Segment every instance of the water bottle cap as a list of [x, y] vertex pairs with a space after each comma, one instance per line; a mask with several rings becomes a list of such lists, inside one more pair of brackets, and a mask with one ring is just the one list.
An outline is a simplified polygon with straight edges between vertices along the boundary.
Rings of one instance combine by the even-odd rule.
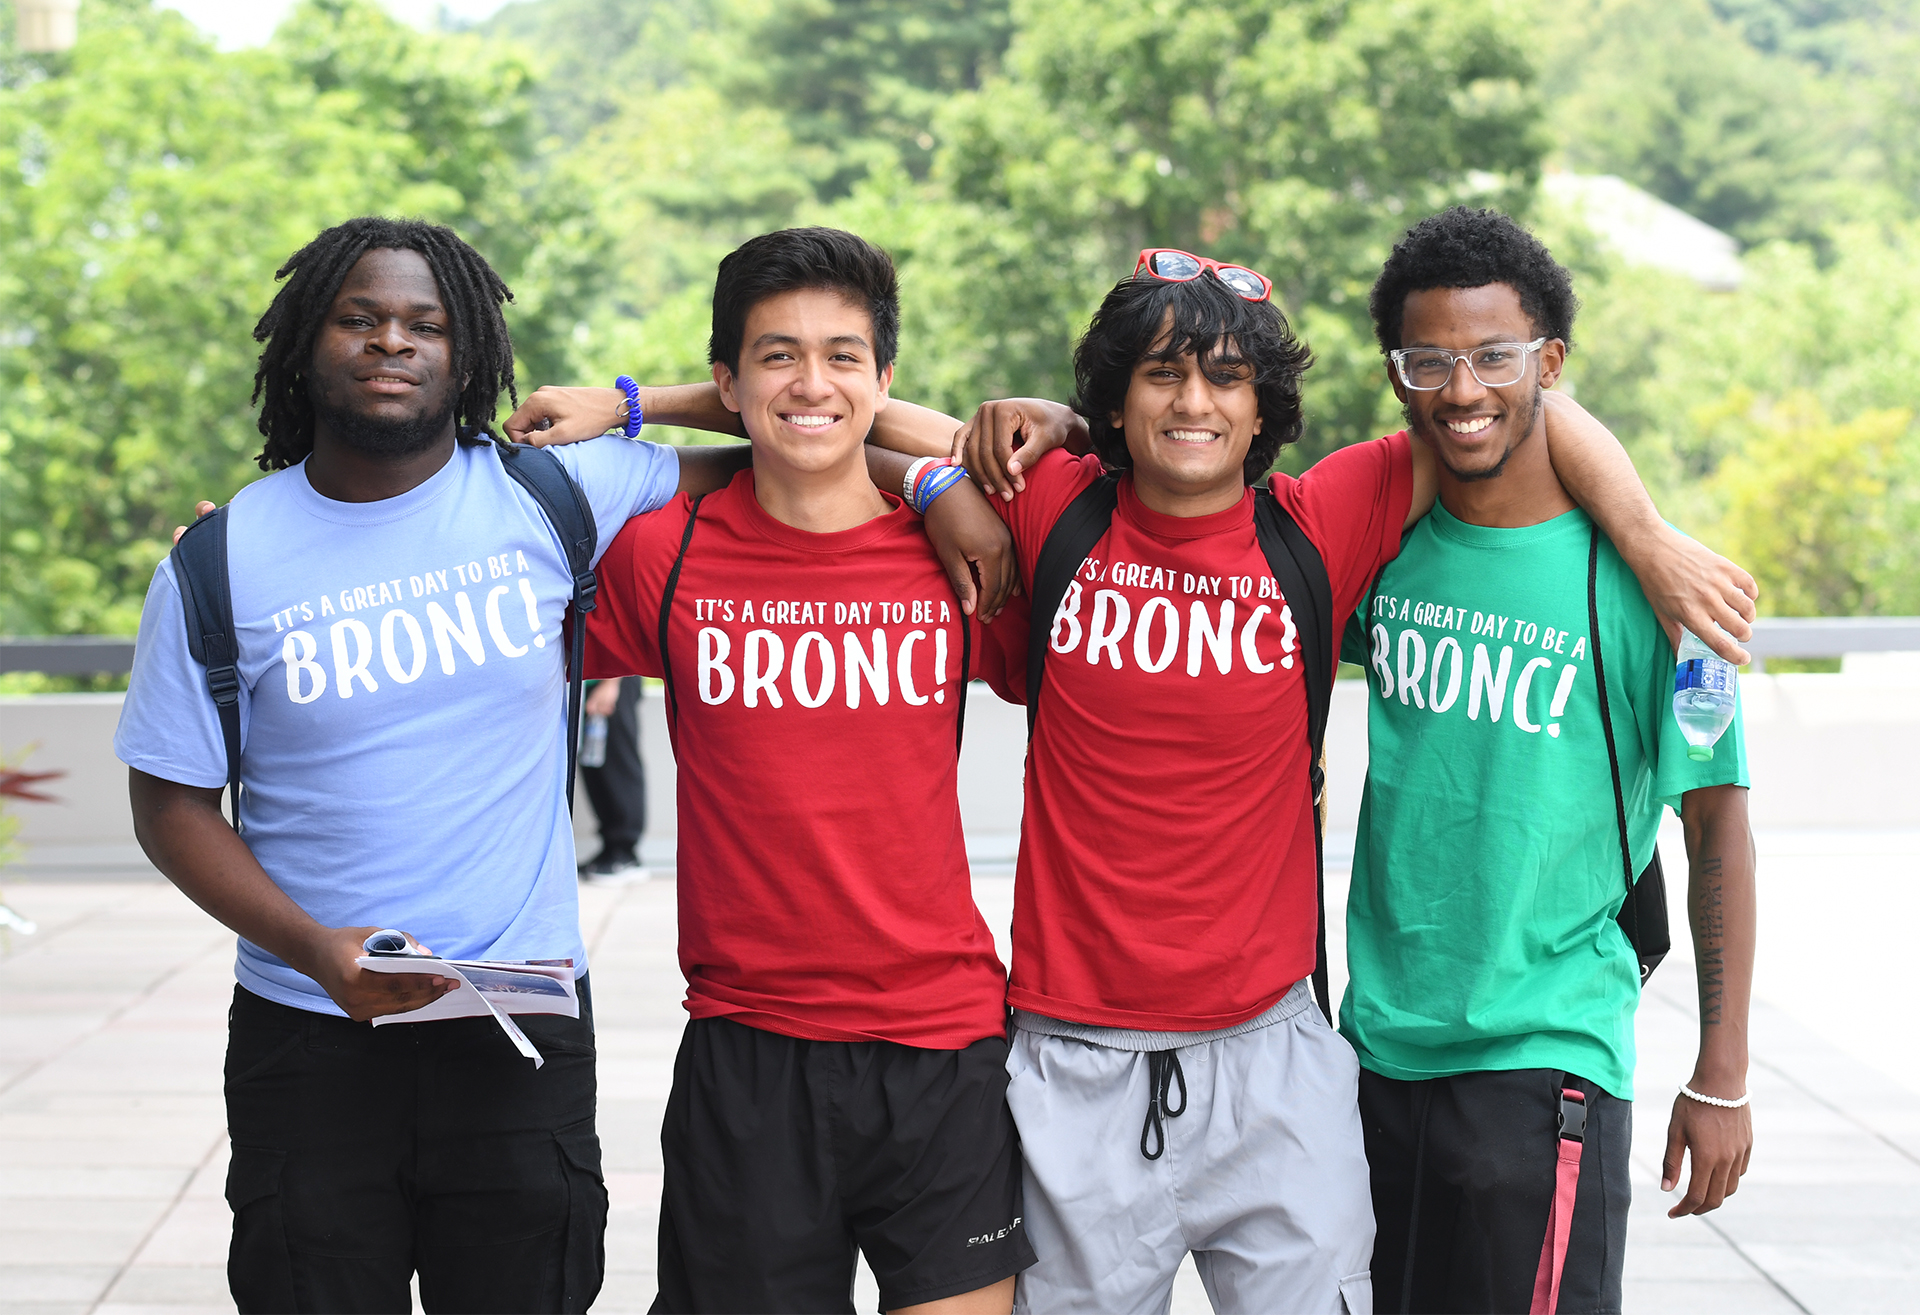
[[1688, 747], [1688, 758], [1694, 761], [1710, 761], [1714, 755], [1712, 745], [1697, 745]]

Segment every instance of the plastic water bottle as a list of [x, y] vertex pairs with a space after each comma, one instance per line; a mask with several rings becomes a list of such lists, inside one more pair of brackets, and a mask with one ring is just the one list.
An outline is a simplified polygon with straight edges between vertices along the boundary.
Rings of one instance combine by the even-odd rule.
[[1676, 665], [1673, 704], [1674, 716], [1689, 747], [1688, 758], [1703, 762], [1712, 759], [1714, 746], [1734, 717], [1738, 674], [1732, 665], [1719, 657], [1690, 631], [1683, 630]]
[[578, 766], [599, 768], [605, 765], [608, 736], [608, 717], [588, 715], [584, 723], [577, 760]]

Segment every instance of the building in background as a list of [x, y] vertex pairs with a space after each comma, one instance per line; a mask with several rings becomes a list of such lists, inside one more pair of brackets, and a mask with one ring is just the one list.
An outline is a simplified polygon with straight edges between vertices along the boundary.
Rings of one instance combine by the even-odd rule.
[[1548, 172], [1541, 181], [1544, 197], [1582, 219], [1606, 248], [1630, 265], [1648, 266], [1687, 276], [1711, 291], [1737, 292], [1744, 278], [1736, 239], [1617, 176]]

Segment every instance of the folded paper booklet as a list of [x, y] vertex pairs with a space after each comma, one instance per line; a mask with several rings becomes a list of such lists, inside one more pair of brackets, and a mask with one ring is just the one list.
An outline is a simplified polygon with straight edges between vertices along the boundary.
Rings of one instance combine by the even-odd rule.
[[574, 964], [572, 959], [522, 961], [449, 960], [420, 952], [403, 932], [388, 929], [376, 933], [363, 943], [366, 954], [356, 960], [359, 967], [372, 972], [430, 974], [457, 979], [462, 984], [420, 1009], [375, 1017], [372, 1024], [412, 1023], [471, 1016], [492, 1016], [522, 1054], [541, 1067], [545, 1060], [509, 1015], [516, 1013], [558, 1014], [578, 1019], [579, 1009]]

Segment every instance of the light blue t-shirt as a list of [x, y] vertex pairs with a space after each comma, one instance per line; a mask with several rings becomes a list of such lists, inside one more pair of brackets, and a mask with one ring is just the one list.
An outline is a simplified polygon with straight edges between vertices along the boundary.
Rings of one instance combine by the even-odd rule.
[[[255, 482], [233, 498], [227, 526], [230, 572], [239, 646], [244, 839], [268, 874], [305, 911], [326, 926], [397, 926], [447, 958], [571, 958], [584, 971], [572, 833], [565, 794], [565, 649], [560, 625], [572, 591], [563, 550], [543, 514], [489, 446], [461, 444], [443, 469], [405, 495], [366, 504], [332, 501], [313, 490], [303, 463]], [[157, 569], [142, 615], [131, 682], [114, 742], [118, 758], [147, 774], [196, 787], [222, 787], [228, 778], [224, 742], [202, 667], [189, 656], [180, 594], [168, 558]], [[588, 498], [602, 552], [628, 518], [664, 505], [675, 493], [679, 471], [675, 449], [613, 436], [553, 449]], [[282, 1004], [335, 1015], [342, 1012], [313, 980], [241, 938], [235, 976], [245, 989]]]

